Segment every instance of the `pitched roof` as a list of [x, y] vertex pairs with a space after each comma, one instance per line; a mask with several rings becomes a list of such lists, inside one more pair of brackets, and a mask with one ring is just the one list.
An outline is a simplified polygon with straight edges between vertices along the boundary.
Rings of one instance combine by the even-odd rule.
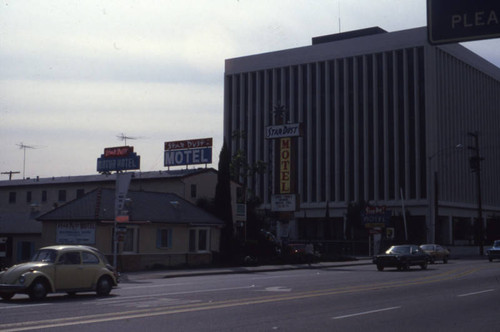
[[[196, 225], [218, 225], [222, 226], [224, 222], [204, 210], [174, 194], [168, 193], [149, 192], [139, 191], [128, 191], [127, 198], [131, 200], [129, 215], [130, 223], [147, 222], [154, 222]], [[44, 214], [36, 219], [43, 222], [48, 221], [114, 221], [115, 190], [98, 188], [77, 199]]]

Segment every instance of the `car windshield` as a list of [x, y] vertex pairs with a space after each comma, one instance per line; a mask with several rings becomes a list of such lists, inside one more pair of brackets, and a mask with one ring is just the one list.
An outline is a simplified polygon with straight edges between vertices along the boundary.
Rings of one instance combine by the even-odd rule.
[[433, 245], [423, 245], [422, 244], [421, 249], [426, 250], [431, 250], [435, 249], [433, 247]]
[[410, 247], [408, 246], [393, 246], [386, 251], [386, 254], [409, 254], [410, 252]]
[[54, 263], [57, 255], [56, 250], [50, 249], [40, 249], [42, 250], [38, 250], [32, 258], [31, 261], [36, 262], [47, 262]]
[[493, 246], [496, 247], [500, 247], [500, 240], [496, 240], [496, 242], [495, 240]]

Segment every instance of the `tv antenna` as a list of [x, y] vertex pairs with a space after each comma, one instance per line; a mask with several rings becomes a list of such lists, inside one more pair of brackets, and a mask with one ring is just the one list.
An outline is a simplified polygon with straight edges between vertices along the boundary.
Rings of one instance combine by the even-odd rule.
[[39, 146], [31, 145], [27, 145], [22, 142], [20, 143], [15, 145], [19, 146], [19, 148], [23, 150], [23, 179], [25, 179], [25, 172], [26, 154], [26, 149], [37, 149], [41, 147]]
[[120, 140], [125, 142], [124, 143], [126, 146], [127, 144], [127, 139], [130, 140], [134, 140], [142, 138], [143, 137], [135, 136], [127, 136], [126, 134], [122, 133], [115, 136]]
[[18, 174], [21, 172], [17, 171], [8, 171], [4, 172], [0, 172], [2, 173], [0, 174], [9, 175], [9, 181], [12, 180], [12, 175], [14, 174]]

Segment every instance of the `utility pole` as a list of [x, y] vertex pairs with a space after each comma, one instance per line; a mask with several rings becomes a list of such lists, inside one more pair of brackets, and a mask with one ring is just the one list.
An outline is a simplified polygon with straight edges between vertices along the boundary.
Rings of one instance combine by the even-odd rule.
[[480, 162], [485, 159], [480, 156], [478, 131], [474, 132], [469, 132], [468, 135], [472, 137], [474, 141], [474, 145], [467, 147], [474, 152], [474, 155], [469, 158], [470, 165], [472, 172], [476, 174], [476, 183], [478, 211], [478, 234], [479, 255], [483, 256], [484, 252], [484, 225], [482, 215], [482, 207], [481, 184], [481, 171]]

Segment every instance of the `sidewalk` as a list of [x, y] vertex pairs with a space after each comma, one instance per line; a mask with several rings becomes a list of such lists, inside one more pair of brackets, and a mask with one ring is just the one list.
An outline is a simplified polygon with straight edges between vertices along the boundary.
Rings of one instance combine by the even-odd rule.
[[295, 264], [273, 265], [251, 266], [230, 267], [210, 268], [211, 267], [204, 268], [152, 270], [133, 272], [125, 272], [121, 274], [121, 282], [130, 282], [142, 280], [192, 276], [218, 275], [225, 274], [250, 273], [293, 270], [304, 269], [317, 269], [334, 268], [359, 265], [365, 265], [372, 264], [372, 258], [368, 257], [363, 257], [350, 261], [328, 262], [322, 262], [314, 263], [310, 266], [307, 264]]

